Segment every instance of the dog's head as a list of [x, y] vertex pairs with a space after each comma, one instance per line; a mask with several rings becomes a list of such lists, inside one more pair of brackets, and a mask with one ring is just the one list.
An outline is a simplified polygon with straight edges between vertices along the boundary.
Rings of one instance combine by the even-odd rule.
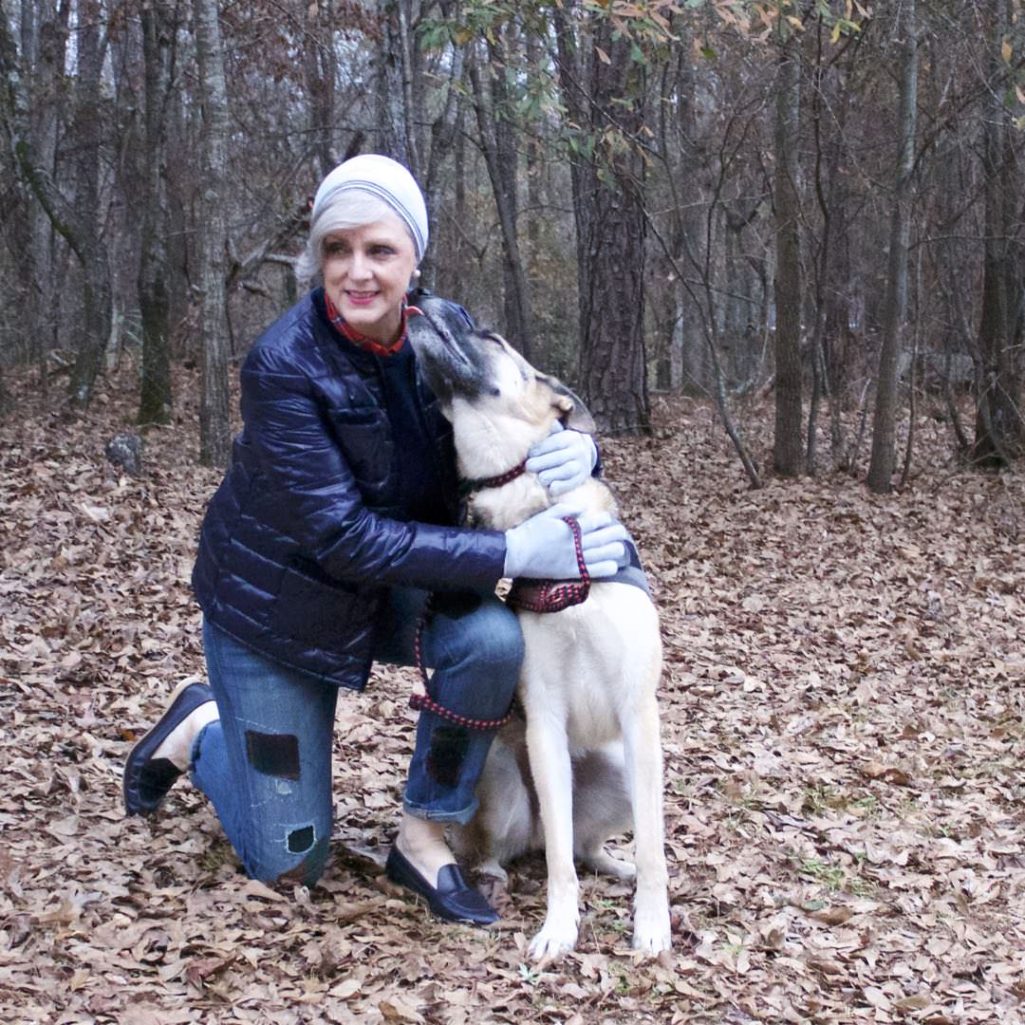
[[497, 333], [477, 330], [454, 333], [442, 322], [432, 318], [419, 330], [410, 332], [410, 337], [427, 383], [438, 398], [446, 415], [452, 420], [455, 407], [466, 407], [491, 417], [507, 417], [531, 425], [543, 436], [557, 419], [567, 426], [591, 434], [595, 429], [593, 419], [581, 400], [558, 380], [535, 369]]

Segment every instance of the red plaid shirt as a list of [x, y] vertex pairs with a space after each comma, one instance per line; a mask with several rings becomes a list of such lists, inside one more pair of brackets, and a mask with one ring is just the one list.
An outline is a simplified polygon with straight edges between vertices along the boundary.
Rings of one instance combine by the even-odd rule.
[[361, 348], [379, 356], [389, 356], [399, 351], [406, 342], [408, 317], [412, 315], [422, 315], [422, 311], [417, 307], [404, 304], [402, 310], [401, 328], [398, 338], [387, 346], [357, 331], [346, 322], [325, 291], [324, 297], [327, 316], [333, 327], [346, 339]]

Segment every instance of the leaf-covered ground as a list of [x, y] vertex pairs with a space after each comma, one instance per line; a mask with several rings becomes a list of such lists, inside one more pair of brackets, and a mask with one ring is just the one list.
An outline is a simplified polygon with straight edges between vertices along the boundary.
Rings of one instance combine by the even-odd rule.
[[669, 1023], [837, 1022], [1010, 1023], [1025, 1021], [1025, 627], [1023, 621], [1025, 490], [1021, 476], [971, 474], [952, 463], [945, 425], [924, 420], [915, 458], [922, 470], [904, 495], [875, 499], [849, 477], [779, 483], [751, 492], [708, 406], [683, 401], [659, 408], [657, 438], [606, 442], [607, 471], [646, 556], [661, 609], [667, 659], [662, 695], [674, 951], [657, 962], [636, 962], [630, 952], [629, 888], [603, 879], [585, 879], [580, 949], [557, 965], [539, 969], [525, 960], [525, 941], [543, 918], [544, 863], [530, 858], [513, 872], [501, 926], [489, 932], [442, 925], [381, 876], [410, 747], [409, 671], [380, 671], [365, 694], [344, 696], [337, 723], [335, 856], [321, 888], [277, 892], [242, 878], [208, 805], [182, 783], [153, 822], [124, 819], [119, 795], [123, 757], [181, 677], [201, 670], [197, 614], [186, 588], [199, 516], [218, 475], [195, 466], [194, 409], [183, 408], [179, 425], [149, 433], [145, 478], [120, 478], [103, 459], [103, 443], [130, 418], [130, 395], [112, 389], [85, 418], [71, 419], [27, 406], [0, 428], [0, 722], [0, 1020], [9, 1025], [364, 1022]]

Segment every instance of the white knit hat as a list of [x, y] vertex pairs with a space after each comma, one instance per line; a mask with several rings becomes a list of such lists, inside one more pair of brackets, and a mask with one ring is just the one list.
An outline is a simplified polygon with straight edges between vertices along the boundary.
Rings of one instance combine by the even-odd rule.
[[426, 206], [422, 192], [408, 169], [391, 158], [376, 154], [363, 154], [345, 161], [329, 173], [320, 185], [315, 195], [311, 217], [311, 228], [330, 201], [341, 191], [357, 190], [369, 193], [384, 201], [406, 224], [413, 238], [417, 262], [422, 260], [429, 238]]

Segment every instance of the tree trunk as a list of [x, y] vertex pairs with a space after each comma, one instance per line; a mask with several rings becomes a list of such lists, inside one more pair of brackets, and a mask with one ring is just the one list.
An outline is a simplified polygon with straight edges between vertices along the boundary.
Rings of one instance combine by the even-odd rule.
[[201, 367], [200, 460], [204, 465], [225, 466], [230, 455], [230, 440], [228, 375], [229, 353], [226, 314], [227, 176], [228, 105], [222, 41], [217, 0], [193, 0], [194, 28], [203, 119], [201, 168], [203, 181], [200, 196], [200, 219], [196, 235], [197, 265], [196, 280], [200, 296]]
[[334, 0], [314, 0], [307, 6], [304, 45], [304, 75], [311, 143], [316, 160], [319, 178], [324, 178], [338, 162], [334, 146], [336, 55], [334, 44], [335, 10]]
[[82, 293], [77, 356], [70, 379], [70, 399], [79, 406], [87, 405], [102, 364], [103, 352], [111, 331], [111, 290], [106, 248], [102, 238], [99, 211], [100, 80], [105, 46], [100, 35], [100, 10], [96, 0], [84, 0], [79, 12], [84, 22], [78, 38], [79, 79], [75, 97], [75, 119], [73, 135], [77, 146], [74, 168], [75, 202], [68, 201], [59, 189], [48, 166], [44, 165], [35, 147], [23, 75], [6, 11], [0, 5], [0, 117], [12, 147], [18, 174], [44, 210], [54, 230], [67, 242], [82, 268]]
[[141, 424], [168, 423], [171, 417], [172, 393], [170, 350], [167, 235], [168, 231], [168, 210], [166, 180], [166, 127], [167, 103], [170, 86], [172, 45], [176, 28], [172, 20], [173, 14], [164, 0], [153, 0], [140, 10], [145, 81], [142, 172], [141, 207], [141, 249], [137, 288], [142, 324], [142, 367], [140, 401], [137, 420]]
[[972, 458], [981, 465], [1002, 466], [1025, 453], [1025, 420], [1022, 412], [1020, 338], [1021, 270], [1016, 255], [1015, 235], [1016, 206], [1021, 194], [1021, 176], [1014, 157], [1002, 87], [998, 83], [1007, 70], [999, 53], [1008, 31], [1007, 0], [988, 0], [990, 23], [990, 82], [983, 126], [983, 169], [985, 184], [985, 232], [981, 310], [978, 343], [981, 365], [976, 401], [976, 431]]
[[[43, 10], [37, 0], [21, 0], [21, 49], [29, 116], [27, 128], [31, 147], [40, 165], [52, 173], [59, 132], [58, 106], [60, 91], [59, 82], [63, 72], [67, 39], [67, 21], [70, 5], [66, 1], [58, 11]], [[27, 192], [24, 205], [25, 244], [22, 271], [28, 298], [25, 322], [27, 343], [31, 357], [40, 367], [39, 379], [43, 392], [47, 391], [46, 353], [56, 337], [57, 316], [53, 267], [54, 234], [43, 207]]]
[[774, 201], [776, 246], [775, 300], [777, 313], [775, 339], [775, 429], [773, 453], [774, 468], [780, 475], [798, 477], [803, 470], [801, 329], [802, 309], [802, 289], [800, 255], [800, 232], [801, 200], [799, 189], [799, 156], [801, 77], [801, 51], [796, 36], [781, 43], [776, 100]]
[[528, 284], [518, 240], [518, 163], [515, 132], [510, 113], [505, 76], [509, 62], [504, 43], [489, 45], [487, 85], [483, 82], [476, 54], [470, 57], [469, 71], [481, 143], [495, 200], [503, 241], [505, 331], [509, 340], [529, 361], [532, 357], [532, 334]]
[[701, 160], [695, 143], [699, 136], [698, 117], [698, 81], [693, 58], [694, 45], [693, 31], [685, 28], [680, 51], [676, 90], [679, 114], [675, 127], [680, 140], [681, 156], [679, 167], [672, 180], [672, 248], [680, 273], [675, 274], [673, 303], [676, 310], [675, 326], [670, 346], [670, 386], [675, 391], [685, 389], [694, 394], [711, 393], [715, 390], [715, 377], [710, 358], [709, 347], [703, 334], [700, 302], [681, 275], [693, 272], [699, 279], [704, 277], [706, 239]]
[[419, 80], [421, 63], [417, 47], [415, 27], [415, 0], [387, 0], [382, 6], [384, 24], [379, 53], [377, 85], [377, 116], [381, 150], [404, 164], [422, 185], [422, 171], [425, 166], [421, 133], [425, 89]]
[[839, 172], [843, 159], [843, 145], [849, 90], [843, 79], [831, 87], [827, 83], [831, 75], [839, 74], [825, 60], [822, 43], [828, 29], [820, 17], [814, 39], [814, 68], [810, 94], [810, 118], [814, 142], [814, 193], [820, 221], [813, 262], [815, 316], [811, 346], [814, 385], [807, 423], [806, 472], [812, 475], [817, 473], [818, 423], [822, 400], [828, 400], [831, 463], [837, 469], [843, 461], [844, 436], [841, 413], [846, 385], [843, 365], [836, 357], [841, 339], [848, 329], [847, 299], [850, 275], [847, 266], [847, 176]]
[[878, 495], [892, 491], [896, 457], [895, 445], [898, 372], [898, 359], [907, 304], [908, 278], [908, 260], [913, 192], [912, 183], [916, 130], [917, 80], [917, 32], [915, 0], [904, 0], [900, 8], [898, 30], [901, 48], [900, 77], [899, 146], [891, 226], [887, 284], [883, 312], [882, 339], [878, 370], [871, 456], [867, 484]]
[[644, 163], [634, 142], [643, 122], [642, 64], [631, 59], [631, 40], [615, 32], [607, 16], [590, 13], [578, 40], [569, 17], [576, 5], [566, 4], [553, 8], [559, 55], [559, 78], [563, 99], [571, 119], [583, 129], [571, 164], [576, 228], [581, 342], [578, 383], [601, 430], [628, 433], [650, 432], [650, 404], [647, 385], [644, 333], [644, 283], [646, 216], [643, 200]]
[[103, 12], [100, 0], [81, 0], [79, 8], [79, 30], [77, 36], [78, 75], [75, 99], [76, 114], [73, 132], [76, 148], [74, 164], [74, 212], [77, 220], [83, 276], [82, 315], [77, 354], [70, 381], [70, 396], [74, 404], [84, 407], [90, 403], [96, 379], [102, 369], [104, 352], [110, 336], [112, 317], [112, 292], [107, 250], [101, 234], [100, 153], [102, 139], [101, 78], [107, 42], [101, 36]]

